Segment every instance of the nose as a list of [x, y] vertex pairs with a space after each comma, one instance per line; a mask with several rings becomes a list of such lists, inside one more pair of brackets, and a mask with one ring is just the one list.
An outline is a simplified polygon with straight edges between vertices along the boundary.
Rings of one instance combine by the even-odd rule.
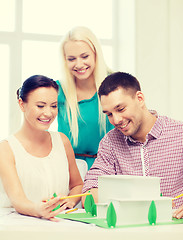
[[120, 115], [116, 114], [115, 115], [114, 113], [113, 118], [114, 125], [118, 125], [121, 124], [122, 121], [122, 117]]
[[45, 107], [44, 110], [44, 115], [48, 117], [52, 116], [52, 109], [49, 107]]
[[82, 68], [83, 66], [83, 62], [81, 58], [77, 58], [76, 61], [75, 67], [78, 69]]

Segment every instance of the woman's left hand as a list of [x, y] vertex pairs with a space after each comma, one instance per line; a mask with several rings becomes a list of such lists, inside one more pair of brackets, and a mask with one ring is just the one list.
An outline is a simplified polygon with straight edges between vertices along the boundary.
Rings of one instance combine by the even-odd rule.
[[59, 206], [62, 201], [58, 195], [57, 197], [53, 198], [52, 198], [48, 201], [44, 201], [44, 199], [41, 203], [37, 204], [36, 208], [37, 216], [41, 218], [47, 219], [53, 221], [60, 221], [54, 217], [59, 214], [62, 211], [67, 208], [67, 206], [65, 203], [62, 207], [55, 210], [53, 210]]
[[65, 200], [61, 200], [60, 205], [60, 211], [63, 211], [69, 208], [70, 209], [74, 207], [75, 206], [75, 202], [70, 199], [63, 199]]

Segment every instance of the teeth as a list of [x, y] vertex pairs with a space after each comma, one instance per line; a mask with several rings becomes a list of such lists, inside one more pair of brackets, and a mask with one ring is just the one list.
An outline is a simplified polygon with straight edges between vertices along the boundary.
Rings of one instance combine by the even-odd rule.
[[121, 126], [121, 128], [125, 128], [128, 124], [128, 121], [126, 124]]
[[51, 120], [45, 120], [41, 119], [43, 120], [40, 119], [40, 121], [45, 122], [49, 122]]
[[79, 70], [76, 72], [83, 73], [87, 70], [85, 69], [83, 70]]

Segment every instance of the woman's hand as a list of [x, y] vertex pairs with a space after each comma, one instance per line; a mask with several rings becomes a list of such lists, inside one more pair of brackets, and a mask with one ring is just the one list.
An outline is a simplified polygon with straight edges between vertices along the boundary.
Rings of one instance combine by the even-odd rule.
[[[68, 199], [60, 200], [61, 196], [56, 196], [58, 197], [52, 198], [48, 201], [43, 201], [39, 204], [37, 206], [37, 210], [36, 210], [38, 217], [46, 219], [53, 221], [60, 221], [54, 217], [59, 214], [61, 212], [67, 209], [70, 209], [74, 207], [75, 205], [75, 201], [70, 200], [72, 199]], [[59, 208], [53, 211], [58, 205], [60, 206]]]
[[53, 209], [54, 209], [61, 203], [60, 196], [53, 198], [48, 201], [43, 201], [36, 206], [37, 209], [36, 210], [38, 217], [46, 219], [53, 221], [60, 221], [54, 217], [59, 214], [62, 210], [63, 211], [61, 208], [57, 208], [59, 209], [53, 211]]
[[64, 199], [66, 200], [62, 200], [60, 206], [60, 211], [63, 211], [67, 209], [71, 209], [71, 208], [75, 207], [76, 203], [75, 205], [75, 201], [73, 201], [70, 199]]

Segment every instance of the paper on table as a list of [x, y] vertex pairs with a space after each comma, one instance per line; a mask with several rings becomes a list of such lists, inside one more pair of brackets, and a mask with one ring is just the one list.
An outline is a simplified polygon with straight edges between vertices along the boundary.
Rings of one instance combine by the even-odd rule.
[[4, 216], [9, 215], [16, 212], [14, 208], [10, 208], [9, 207], [5, 208], [0, 208], [0, 217]]

